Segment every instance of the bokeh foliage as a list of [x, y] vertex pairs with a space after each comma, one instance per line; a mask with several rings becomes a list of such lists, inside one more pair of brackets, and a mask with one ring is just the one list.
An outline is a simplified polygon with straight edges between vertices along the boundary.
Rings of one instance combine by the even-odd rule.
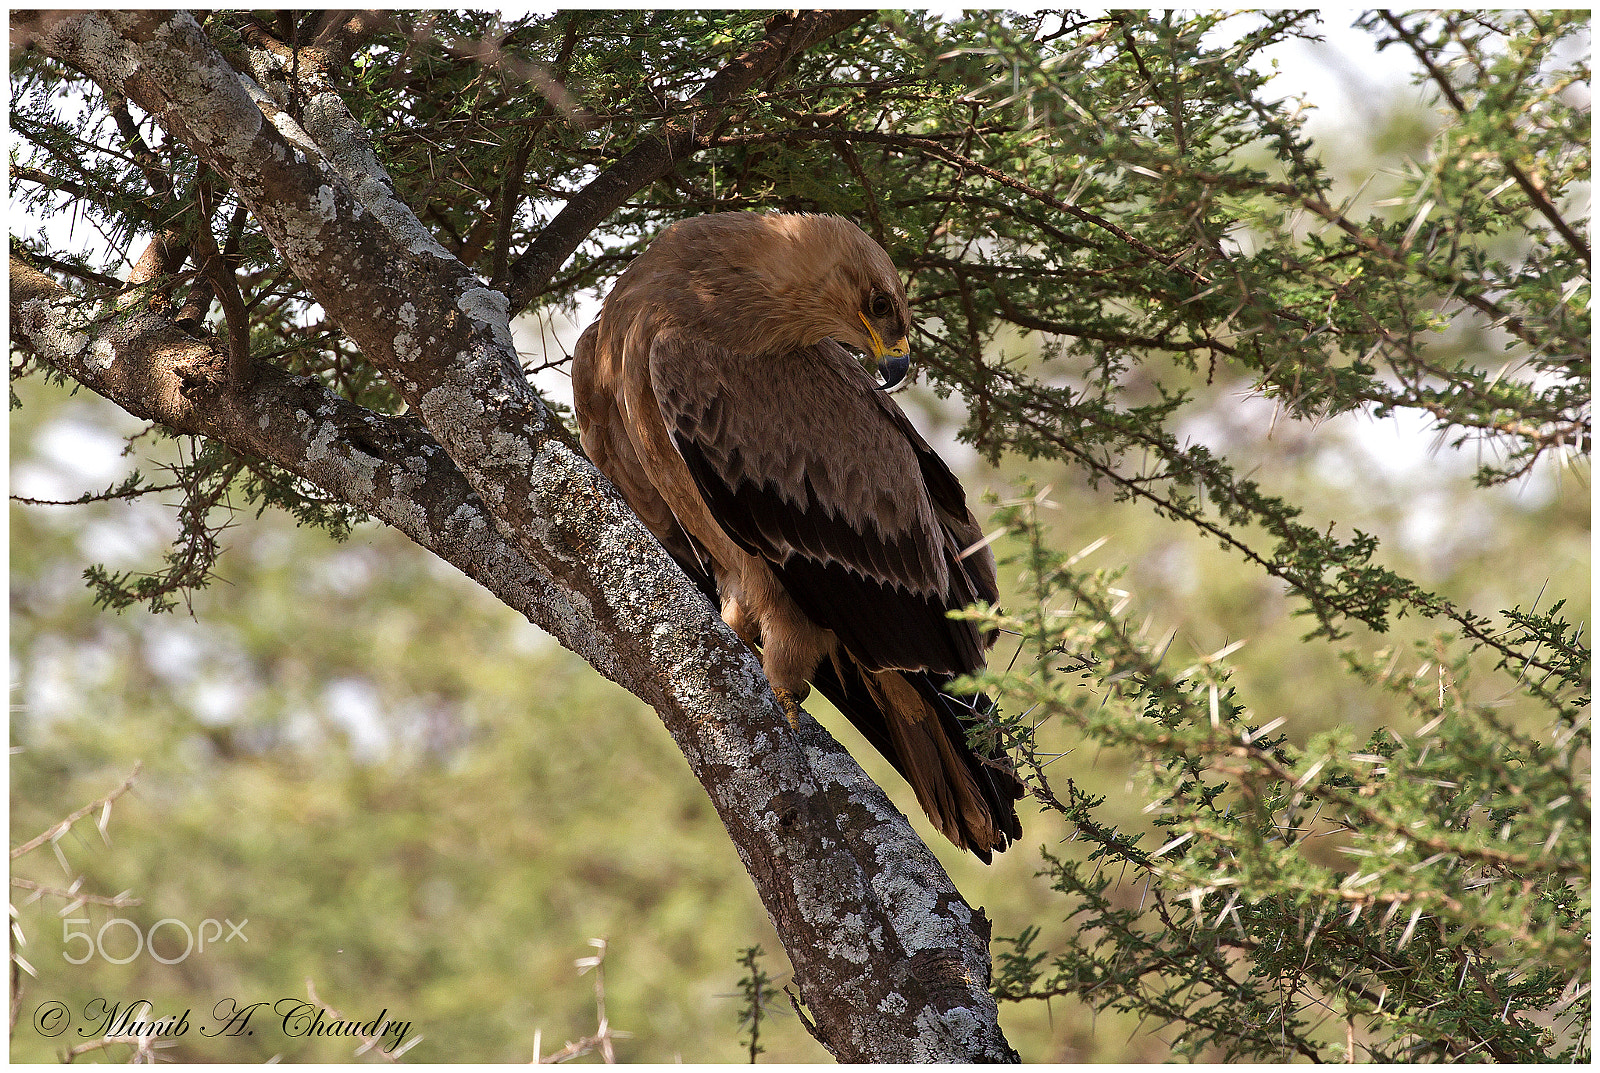
[[[1320, 28], [1316, 14], [1117, 13], [1100, 16], [881, 13], [794, 60], [668, 177], [631, 198], [533, 300], [540, 315], [567, 312], [604, 287], [661, 225], [693, 213], [738, 209], [838, 212], [860, 221], [906, 272], [925, 386], [914, 399], [924, 426], [954, 412], [959, 436], [988, 464], [968, 486], [999, 488], [1007, 637], [991, 676], [1042, 813], [995, 870], [951, 861], [961, 887], [997, 921], [997, 979], [1009, 1033], [1026, 1057], [1370, 1058], [1387, 1060], [1580, 1058], [1588, 1054], [1588, 845], [1587, 454], [1589, 443], [1588, 14], [1552, 12], [1363, 16], [1358, 25], [1416, 70], [1420, 104], [1397, 109], [1350, 160], [1310, 136], [1303, 102], [1278, 99], [1267, 56]], [[610, 988], [642, 987], [639, 964], [674, 966], [665, 993], [735, 992], [735, 952], [770, 940], [715, 823], [647, 714], [554, 652], [507, 651], [506, 624], [385, 539], [364, 565], [302, 533], [266, 576], [216, 556], [271, 506], [341, 536], [359, 519], [272, 468], [188, 441], [154, 448], [169, 470], [106, 490], [101, 531], [121, 524], [113, 504], [150, 492], [182, 505], [166, 567], [105, 566], [88, 578], [109, 606], [184, 604], [240, 637], [200, 647], [261, 686], [209, 721], [159, 673], [102, 721], [21, 713], [12, 778], [16, 839], [110, 787], [135, 753], [149, 763], [139, 841], [72, 860], [106, 891], [136, 886], [212, 914], [237, 872], [274, 944], [233, 964], [238, 979], [185, 979], [183, 993], [317, 984], [428, 1012], [429, 1058], [524, 1057], [542, 1012], [526, 981], [556, 988], [590, 928], [611, 930]], [[699, 84], [762, 35], [764, 12], [573, 11], [503, 22], [481, 13], [399, 13], [353, 56], [342, 86], [402, 195], [450, 249], [498, 285], [567, 198], [665, 121], [693, 122]], [[17, 195], [42, 210], [71, 213], [132, 260], [140, 234], [210, 230], [241, 281], [255, 353], [384, 411], [398, 400], [283, 269], [246, 214], [178, 147], [70, 71], [21, 53], [11, 78]], [[81, 615], [13, 536], [22, 687], [80, 646], [130, 674], [145, 633]], [[718, 1017], [643, 1026], [653, 1005], [612, 996], [612, 1020], [637, 1032], [630, 1057], [739, 1057], [727, 994]], [[1380, 418], [1432, 430], [1435, 462], [1396, 479], [1360, 443]], [[12, 248], [86, 289], [120, 273], [118, 262], [15, 233]], [[341, 680], [378, 692], [377, 749], [288, 716], [350, 707]], [[536, 908], [592, 890], [643, 902], [632, 922]], [[790, 1018], [760, 1022], [766, 1058], [819, 1056]], [[539, 920], [573, 920], [563, 954], [530, 951]], [[209, 14], [206, 29], [224, 51], [242, 48], [243, 15]], [[151, 297], [181, 307], [195, 280], [179, 267]], [[1444, 514], [1431, 542], [1408, 539], [1421, 504]], [[210, 795], [225, 787], [238, 824], [224, 837]], [[268, 24], [290, 43], [316, 23], [314, 13]], [[575, 979], [562, 992], [575, 1019], [591, 996]], [[318, 589], [354, 571], [349, 604]]]

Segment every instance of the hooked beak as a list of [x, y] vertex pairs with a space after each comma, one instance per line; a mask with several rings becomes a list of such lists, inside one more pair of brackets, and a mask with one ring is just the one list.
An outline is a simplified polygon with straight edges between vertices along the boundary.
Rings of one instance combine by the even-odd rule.
[[886, 390], [894, 388], [905, 378], [909, 369], [909, 343], [907, 337], [902, 337], [887, 347], [878, 333], [863, 314], [858, 313], [867, 331], [872, 344], [874, 357], [878, 359], [878, 371], [883, 380], [879, 388]]
[[897, 355], [892, 349], [879, 361], [878, 370], [884, 382], [879, 386], [885, 390], [894, 389], [905, 377], [909, 369], [910, 361], [904, 350], [905, 345], [903, 339], [899, 345], [903, 351]]

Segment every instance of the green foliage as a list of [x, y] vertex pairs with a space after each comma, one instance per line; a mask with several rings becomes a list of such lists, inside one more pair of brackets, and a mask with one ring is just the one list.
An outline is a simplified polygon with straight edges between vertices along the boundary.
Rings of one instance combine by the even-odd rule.
[[187, 456], [180, 446], [177, 461], [161, 467], [174, 477], [170, 484], [154, 485], [144, 480], [137, 470], [104, 492], [87, 494], [69, 502], [79, 505], [91, 502], [128, 501], [144, 496], [175, 491], [181, 494], [177, 516], [179, 534], [163, 557], [163, 568], [153, 572], [111, 570], [97, 563], [84, 570], [97, 606], [119, 611], [143, 602], [153, 614], [171, 610], [180, 598], [188, 602], [193, 593], [210, 585], [221, 548], [220, 535], [233, 524], [231, 494], [241, 494], [245, 503], [257, 506], [256, 517], [270, 507], [282, 508], [300, 524], [322, 529], [336, 541], [342, 541], [364, 516], [347, 504], [324, 497], [312, 485], [282, 470], [237, 455], [219, 443], [190, 437]]
[[740, 1001], [738, 1022], [741, 1029], [748, 1031], [748, 1039], [741, 1037], [741, 1044], [747, 1046], [750, 1064], [754, 1064], [765, 1049], [759, 1042], [762, 1021], [778, 1011], [773, 1005], [773, 981], [759, 962], [764, 953], [759, 945], [743, 949], [737, 963], [747, 971], [738, 982]]
[[[1519, 673], [1547, 633], [1569, 636], [1557, 619], [1529, 634], [1508, 686], [1547, 713], [1540, 739], [1507, 724], [1504, 697], [1478, 700], [1468, 647], [1445, 634], [1419, 644], [1409, 660], [1397, 649], [1342, 653], [1352, 674], [1395, 701], [1399, 723], [1358, 742], [1343, 727], [1315, 737], [1302, 749], [1274, 731], [1288, 720], [1253, 717], [1230, 681], [1229, 647], [1179, 671], [1164, 666], [1164, 653], [1129, 630], [1110, 574], [1077, 570], [1074, 558], [1051, 550], [1037, 520], [1038, 495], [1003, 507], [995, 516], [1027, 551], [1018, 553], [1034, 602], [1018, 613], [977, 615], [986, 625], [1019, 635], [1027, 665], [978, 679], [1001, 696], [1034, 795], [1065, 818], [1089, 851], [1083, 862], [1044, 853], [1045, 870], [1075, 926], [1060, 951], [1037, 951], [1038, 927], [1024, 928], [998, 958], [995, 993], [1014, 1001], [1067, 994], [1176, 1025], [1174, 1048], [1191, 1057], [1328, 1060], [1359, 1045], [1373, 1061], [1584, 1059], [1589, 1049], [1589, 730], [1571, 714], [1587, 702], [1585, 674], [1553, 687]], [[1058, 798], [1036, 738], [1051, 722], [1066, 722], [1099, 745], [1125, 750], [1138, 758], [1153, 830], [1128, 835], [1100, 818], [1104, 802], [1068, 781]], [[1319, 1038], [1317, 1029], [1332, 1018], [1349, 1026], [1348, 1041]], [[1135, 908], [1115, 896], [1130, 882], [1141, 891]]]
[[[1590, 396], [1589, 23], [1587, 12], [1371, 13], [1356, 25], [1414, 72], [1424, 103], [1390, 102], [1348, 154], [1313, 137], [1314, 102], [1281, 99], [1272, 74], [1287, 46], [1319, 35], [1315, 12], [1034, 14], [882, 12], [790, 61], [717, 124], [701, 125], [704, 80], [763, 37], [766, 12], [636, 11], [497, 16], [479, 12], [393, 12], [338, 73], [341, 92], [403, 197], [445, 246], [496, 286], [565, 203], [665, 123], [697, 131], [700, 148], [614, 213], [533, 299], [541, 314], [572, 311], [605, 288], [660, 226], [698, 212], [752, 209], [842, 213], [862, 223], [906, 273], [926, 388], [966, 404], [958, 435], [1009, 481], [1024, 467], [1055, 484], [1074, 548], [1103, 532], [1121, 567], [1094, 572], [1043, 524], [1049, 501], [1029, 490], [997, 511], [998, 548], [1017, 576], [1003, 607], [972, 612], [1016, 637], [1017, 657], [986, 676], [1042, 814], [1023, 820], [1031, 838], [1070, 835], [1071, 845], [1025, 860], [1018, 845], [989, 874], [950, 865], [1000, 922], [995, 981], [1014, 1035], [1052, 1057], [1256, 1059], [1580, 1060], [1589, 1056], [1589, 654], [1585, 627]], [[150, 121], [61, 67], [24, 50], [13, 58], [11, 163], [19, 204], [95, 229], [113, 253], [99, 259], [52, 235], [12, 235], [13, 248], [81, 292], [114, 287], [135, 239], [164, 228], [186, 249], [206, 227], [241, 283], [255, 357], [316, 378], [362, 405], [393, 413], [399, 399], [286, 270], [238, 200]], [[272, 467], [199, 443], [83, 499], [82, 511], [173, 495], [178, 536], [159, 569], [91, 568], [99, 603], [215, 607], [220, 536], [238, 506], [279, 507], [341, 539], [362, 519]], [[1393, 418], [1423, 423], [1436, 437], [1427, 473], [1400, 482], [1368, 455], [1337, 449]], [[281, 763], [304, 775], [280, 716], [236, 713], [270, 818], [293, 814], [269, 789]], [[379, 813], [418, 788], [343, 770], [319, 786], [321, 818]], [[1034, 1012], [1039, 1000], [1075, 1003], [1118, 1027], [1167, 1026], [1151, 1049], [1125, 1051]], [[770, 984], [747, 947], [741, 985], [749, 1058], [771, 1046], [758, 997]], [[449, 810], [450, 791], [423, 779], [454, 832], [432, 868], [471, 871], [467, 819]], [[155, 308], [181, 308], [203, 290], [183, 262], [135, 296]], [[383, 669], [397, 705], [408, 689], [391, 651], [337, 653], [327, 674]], [[425, 943], [401, 977], [421, 989], [467, 970]], [[209, 13], [207, 34], [234, 55], [253, 16]], [[1447, 522], [1420, 548], [1404, 534], [1423, 499]], [[520, 871], [484, 889], [509, 906], [544, 880]], [[275, 15], [280, 40], [308, 41], [319, 14]], [[474, 992], [516, 991], [517, 972], [498, 961]], [[442, 748], [439, 763], [490, 763], [483, 750]], [[395, 969], [372, 937], [362, 953], [379, 978]], [[1512, 506], [1517, 491], [1548, 486], [1550, 506]], [[492, 802], [511, 795], [501, 775], [472, 784]], [[665, 883], [658, 854], [623, 870]], [[417, 846], [420, 834], [387, 831], [379, 844]], [[247, 842], [206, 844], [220, 856], [255, 852]], [[1171, 551], [1195, 576], [1152, 567]], [[550, 741], [583, 742], [553, 718]], [[263, 645], [273, 618], [245, 630]]]
[[[1407, 211], [1364, 219], [1329, 203], [1334, 177], [1290, 117], [1262, 106], [1248, 55], [1305, 22], [1287, 13], [1219, 48], [1207, 16], [1181, 30], [1134, 14], [1112, 16], [1055, 55], [1012, 26], [991, 31], [987, 46], [1013, 66], [1003, 100], [1042, 147], [1031, 168], [1007, 167], [1009, 196], [1055, 207], [1053, 242], [1020, 233], [948, 267], [950, 301], [1053, 334], [1033, 359], [966, 355], [953, 374], [978, 405], [966, 434], [987, 452], [1071, 460], [1097, 481], [1197, 530], [1288, 587], [1316, 626], [1306, 640], [1344, 641], [1356, 625], [1382, 633], [1406, 613], [1443, 621], [1406, 662], [1403, 647], [1341, 653], [1354, 677], [1391, 698], [1398, 723], [1360, 743], [1335, 730], [1298, 748], [1269, 733], [1291, 717], [1254, 717], [1231, 684], [1225, 649], [1174, 675], [1123, 620], [1112, 575], [1077, 573], [1040, 533], [1028, 500], [996, 514], [1021, 545], [1028, 605], [984, 622], [1017, 635], [1030, 667], [981, 680], [1004, 696], [1038, 796], [1092, 846], [1084, 864], [1046, 854], [1046, 869], [1080, 930], [1048, 958], [1024, 929], [995, 986], [1008, 999], [1068, 994], [1177, 1025], [1174, 1046], [1190, 1056], [1309, 1058], [1357, 1048], [1373, 1059], [1582, 1057], [1588, 1053], [1588, 649], [1558, 603], [1544, 614], [1471, 612], [1382, 564], [1374, 535], [1305, 524], [1305, 508], [1269, 491], [1203, 445], [1182, 446], [1174, 429], [1192, 394], [1150, 366], [1153, 351], [1213, 378], [1224, 363], [1293, 418], [1423, 410], [1451, 445], [1489, 442], [1500, 457], [1478, 469], [1481, 486], [1521, 477], [1550, 448], [1587, 446], [1588, 250], [1568, 216], [1589, 163], [1569, 85], [1587, 79], [1582, 16], [1370, 17], [1382, 41], [1411, 46], [1450, 112], [1423, 156], [1375, 206]], [[1052, 791], [1034, 739], [1051, 720], [1139, 757], [1159, 849], [1096, 818], [1102, 799]], [[1470, 322], [1512, 360], [1486, 367], [1479, 349], [1434, 341]], [[1111, 899], [1112, 869], [1143, 887], [1137, 910]], [[1479, 655], [1491, 658], [1501, 681], [1469, 693]], [[1315, 838], [1356, 863], [1341, 868], [1305, 851]], [[1025, 272], [980, 275], [965, 262], [993, 260]], [[1111, 242], [1115, 221], [1138, 219], [1137, 238]], [[1317, 1034], [1328, 1017], [1350, 1026], [1345, 1041]], [[1276, 178], [1251, 161], [1256, 146], [1270, 150]], [[1332, 226], [1331, 236], [1304, 229], [1304, 216]], [[1156, 260], [1131, 267], [1128, 257], [1146, 247]], [[1124, 387], [1136, 367], [1145, 390]]]

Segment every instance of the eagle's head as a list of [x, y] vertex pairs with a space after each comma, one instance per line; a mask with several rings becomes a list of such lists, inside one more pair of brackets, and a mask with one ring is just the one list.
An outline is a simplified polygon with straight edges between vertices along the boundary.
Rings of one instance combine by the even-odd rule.
[[744, 353], [782, 353], [831, 339], [862, 352], [876, 362], [886, 388], [901, 382], [908, 369], [910, 314], [903, 284], [885, 250], [853, 223], [838, 216], [790, 214], [722, 213], [682, 220], [665, 230], [640, 262], [662, 253], [655, 277], [688, 292], [696, 328], [729, 348]]
[[833, 221], [839, 255], [830, 278], [824, 282], [835, 323], [826, 335], [869, 354], [877, 363], [886, 388], [893, 387], [905, 377], [909, 367], [910, 312], [902, 283], [885, 250], [854, 224], [836, 217], [812, 218]]

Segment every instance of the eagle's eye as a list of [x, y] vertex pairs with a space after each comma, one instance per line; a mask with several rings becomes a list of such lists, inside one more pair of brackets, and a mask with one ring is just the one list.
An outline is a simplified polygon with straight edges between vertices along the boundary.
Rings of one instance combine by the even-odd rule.
[[889, 298], [881, 292], [873, 292], [870, 297], [867, 308], [870, 315], [875, 318], [884, 318], [890, 315], [893, 307]]

